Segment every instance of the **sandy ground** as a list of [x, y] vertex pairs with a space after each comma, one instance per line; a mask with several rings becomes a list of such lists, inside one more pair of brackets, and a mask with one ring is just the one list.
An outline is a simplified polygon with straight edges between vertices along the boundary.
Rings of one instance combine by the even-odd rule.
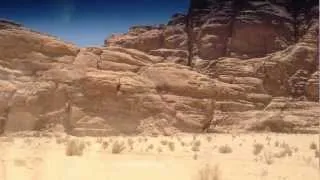
[[[255, 134], [225, 135], [220, 134], [202, 135], [183, 134], [170, 137], [145, 137], [141, 136], [129, 137], [108, 137], [104, 138], [88, 137], [78, 138], [59, 134], [51, 137], [32, 137], [12, 136], [0, 137], [0, 180], [129, 180], [235, 180], [320, 180], [320, 170], [312, 143], [319, 147], [318, 135]], [[74, 139], [86, 145], [81, 156], [66, 156], [66, 147]], [[111, 152], [117, 142], [123, 142], [125, 149], [117, 155]], [[200, 172], [215, 174], [212, 178], [200, 177]], [[260, 152], [254, 146], [264, 145]], [[203, 171], [208, 163], [210, 168], [208, 172]], [[221, 146], [228, 146], [222, 150]]]

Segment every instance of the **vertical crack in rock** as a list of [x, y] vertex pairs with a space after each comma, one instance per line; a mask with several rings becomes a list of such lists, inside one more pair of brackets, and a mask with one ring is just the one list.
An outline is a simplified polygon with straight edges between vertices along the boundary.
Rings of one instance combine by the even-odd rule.
[[121, 76], [118, 80], [118, 82], [116, 88], [116, 92], [117, 96], [121, 94], [121, 78], [122, 78]]
[[71, 121], [72, 119], [72, 101], [69, 95], [67, 93], [67, 101], [65, 105], [65, 109], [66, 117], [64, 121], [64, 125], [66, 133], [71, 134], [73, 128], [72, 125]]
[[103, 51], [100, 51], [95, 54], [97, 54], [99, 58], [96, 63], [97, 63], [96, 66], [97, 69], [100, 70], [101, 70], [102, 58]]
[[[230, 19], [230, 25], [229, 30], [228, 39], [232, 38], [234, 33], [235, 27], [234, 27], [238, 16], [239, 16], [241, 11], [247, 2], [245, 1], [247, 0], [233, 0], [232, 3], [232, 7], [231, 7], [233, 12]], [[229, 49], [228, 51], [229, 42], [226, 42], [225, 50], [224, 54], [225, 56], [229, 56], [230, 54]]]

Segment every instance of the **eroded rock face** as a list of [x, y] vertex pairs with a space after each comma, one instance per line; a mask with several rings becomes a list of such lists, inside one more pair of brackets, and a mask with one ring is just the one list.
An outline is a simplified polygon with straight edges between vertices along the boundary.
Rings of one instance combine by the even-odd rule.
[[[201, 1], [195, 0], [191, 2], [191, 14], [193, 25], [193, 29], [192, 40], [195, 48], [195, 52], [200, 58], [211, 60], [226, 56], [239, 57], [245, 58], [252, 57], [261, 57], [266, 55], [266, 54], [282, 50], [297, 42], [309, 32], [310, 25], [314, 24], [313, 19], [317, 19], [318, 11], [316, 10], [318, 5], [317, 1], [305, 1], [307, 2], [286, 0], [281, 2], [261, 0], [257, 1], [249, 0], [230, 0], [226, 1], [204, 0]], [[123, 35], [113, 36], [106, 40], [106, 46], [119, 46], [139, 49], [147, 52], [151, 50], [161, 49], [187, 49], [186, 18], [189, 16], [182, 14], [175, 14], [166, 26], [156, 27], [139, 27], [131, 28], [128, 33]]]
[[[186, 15], [176, 14], [167, 25], [151, 26], [138, 26], [131, 28], [127, 34], [113, 36], [106, 41], [106, 47], [97, 47], [79, 48], [50, 36], [38, 33], [11, 22], [0, 21], [0, 133], [27, 130], [51, 130], [64, 128], [67, 133], [80, 136], [93, 135], [144, 134], [148, 135], [163, 134], [169, 135], [180, 131], [187, 132], [202, 132], [204, 125], [209, 123], [208, 114], [214, 114], [212, 129], [224, 131], [234, 130], [243, 131], [249, 130], [253, 123], [280, 115], [282, 120], [291, 121], [298, 128], [315, 128], [320, 109], [316, 102], [319, 97], [318, 42], [318, 29], [317, 12], [311, 2], [304, 8], [308, 11], [298, 11], [299, 17], [303, 19], [299, 25], [293, 27], [296, 17], [292, 12], [297, 12], [287, 0], [282, 3], [274, 1], [248, 1], [238, 4], [233, 1], [222, 1], [205, 0], [192, 2], [192, 7], [194, 27], [192, 33], [194, 49], [188, 53], [188, 36], [186, 32], [185, 21]], [[193, 67], [183, 66], [190, 54], [194, 53]], [[215, 103], [215, 109], [208, 108], [213, 99]]]
[[[228, 75], [258, 78], [262, 80], [264, 90], [269, 94], [275, 96], [294, 96], [296, 97], [307, 96], [305, 88], [307, 79], [318, 69], [318, 1], [303, 1], [293, 0], [276, 1], [230, 0], [226, 1], [206, 0], [195, 0], [191, 2], [190, 15], [179, 14], [175, 14], [166, 26], [160, 28], [153, 27], [148, 29], [144, 29], [143, 33], [151, 32], [156, 28], [159, 36], [163, 36], [162, 42], [157, 44], [162, 44], [161, 48], [153, 47], [144, 52], [151, 54], [161, 56], [167, 61], [183, 64], [186, 64], [188, 57], [191, 53], [194, 55], [193, 62], [195, 69], [199, 69], [209, 75], [217, 78], [221, 75]], [[120, 42], [132, 42], [133, 33], [138, 40], [134, 29], [130, 29], [127, 34], [116, 36], [122, 40], [117, 42], [117, 38], [110, 38], [106, 40], [108, 46], [122, 46]], [[188, 17], [191, 17], [193, 26], [191, 36], [186, 35], [187, 31], [186, 23]], [[188, 37], [192, 37], [193, 50], [189, 53], [187, 48]], [[207, 62], [209, 70], [203, 68]], [[138, 46], [141, 51], [142, 46]]]

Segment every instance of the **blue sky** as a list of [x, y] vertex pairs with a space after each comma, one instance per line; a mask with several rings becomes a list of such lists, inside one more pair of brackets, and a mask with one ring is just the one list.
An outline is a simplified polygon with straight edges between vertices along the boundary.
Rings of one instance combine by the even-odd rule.
[[61, 38], [66, 41], [72, 42], [80, 46], [96, 46], [103, 45], [104, 39], [114, 33], [127, 32], [128, 28], [133, 25], [149, 25], [163, 23], [167, 23], [168, 19], [175, 13], [180, 12], [186, 12], [188, 5], [188, 0], [117, 0], [113, 1], [109, 0], [1, 0], [0, 13], [0, 18], [10, 19], [23, 24], [27, 27], [34, 29], [41, 32], [45, 32]]

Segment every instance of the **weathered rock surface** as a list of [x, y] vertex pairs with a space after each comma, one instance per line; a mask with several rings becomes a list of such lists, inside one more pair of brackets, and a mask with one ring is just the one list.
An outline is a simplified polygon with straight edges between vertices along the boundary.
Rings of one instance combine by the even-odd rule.
[[[278, 3], [271, 1], [245, 1], [240, 5], [230, 1], [203, 0], [205, 1], [193, 1], [192, 7], [194, 27], [193, 32], [194, 53], [193, 68], [183, 65], [190, 54], [188, 50], [188, 37], [185, 26], [185, 15], [177, 13], [167, 25], [156, 26], [138, 26], [131, 28], [127, 34], [113, 36], [105, 42], [107, 47], [97, 47], [79, 48], [71, 44], [63, 42], [53, 37], [32, 31], [18, 24], [6, 21], [0, 21], [0, 133], [27, 130], [53, 130], [62, 126], [67, 133], [81, 136], [90, 135], [97, 136], [123, 134], [170, 134], [181, 131], [188, 132], [202, 132], [210, 114], [214, 114], [211, 129], [226, 131], [241, 131], [252, 130], [253, 124], [277, 118], [293, 124], [292, 128], [303, 131], [317, 127], [320, 114], [320, 107], [315, 101], [319, 99], [318, 41], [318, 23], [316, 5], [308, 1], [303, 10], [297, 11], [289, 1]], [[211, 100], [215, 100], [215, 109], [208, 108]], [[296, 25], [296, 12], [302, 20]]]

